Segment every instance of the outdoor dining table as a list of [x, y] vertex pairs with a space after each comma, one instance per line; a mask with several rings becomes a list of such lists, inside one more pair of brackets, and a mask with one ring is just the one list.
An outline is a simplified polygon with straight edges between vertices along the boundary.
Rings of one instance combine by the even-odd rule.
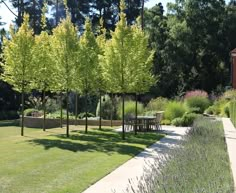
[[[138, 124], [142, 123], [143, 124], [143, 128], [139, 128], [139, 130], [145, 130], [149, 131], [151, 129], [150, 126], [150, 122], [156, 119], [156, 116], [137, 116], [137, 120]], [[133, 117], [133, 121], [135, 121], [135, 117]]]

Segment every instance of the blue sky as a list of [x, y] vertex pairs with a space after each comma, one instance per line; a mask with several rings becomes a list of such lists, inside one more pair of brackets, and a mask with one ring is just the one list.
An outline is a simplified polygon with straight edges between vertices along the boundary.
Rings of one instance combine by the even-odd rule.
[[[8, 28], [10, 24], [10, 22], [11, 24], [13, 19], [14, 21], [14, 15], [7, 9], [3, 3], [1, 3], [0, 6], [0, 16], [2, 17], [2, 21], [6, 22], [7, 24], [4, 26], [2, 27]], [[163, 4], [165, 10], [166, 12], [166, 4], [169, 2], [175, 2], [175, 0], [149, 0], [146, 4], [145, 2], [145, 6], [149, 8], [160, 2]], [[5, 0], [5, 2], [8, 2], [8, 0]], [[229, 0], [226, 0], [226, 2], [229, 2]], [[9, 3], [8, 4], [10, 7]]]

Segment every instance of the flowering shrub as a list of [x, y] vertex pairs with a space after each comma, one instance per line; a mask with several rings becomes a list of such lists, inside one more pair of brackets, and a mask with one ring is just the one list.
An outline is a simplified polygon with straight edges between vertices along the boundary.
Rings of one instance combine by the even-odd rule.
[[190, 91], [186, 92], [186, 95], [185, 93], [184, 99], [187, 99], [193, 97], [199, 97], [208, 98], [208, 93], [206, 91], [202, 90], [193, 90], [195, 91]]

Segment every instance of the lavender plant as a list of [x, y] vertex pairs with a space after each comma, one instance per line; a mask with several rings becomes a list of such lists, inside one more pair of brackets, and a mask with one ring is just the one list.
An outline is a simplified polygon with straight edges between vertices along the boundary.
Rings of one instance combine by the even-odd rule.
[[137, 189], [133, 188], [128, 192], [137, 193], [203, 193], [233, 193], [233, 181], [230, 169], [230, 165], [226, 148], [222, 124], [220, 121], [212, 120], [206, 118], [202, 118], [196, 120], [193, 126], [189, 131], [185, 138], [178, 148], [172, 150], [166, 155], [156, 160], [156, 162], [146, 169], [145, 174], [139, 184]]

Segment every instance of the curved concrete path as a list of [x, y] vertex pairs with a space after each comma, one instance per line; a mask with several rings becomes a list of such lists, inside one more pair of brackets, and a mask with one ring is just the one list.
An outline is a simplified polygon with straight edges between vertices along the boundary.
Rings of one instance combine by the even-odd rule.
[[236, 130], [229, 118], [224, 118], [222, 119], [224, 128], [225, 136], [227, 147], [228, 152], [231, 165], [232, 175], [233, 173], [234, 185], [234, 192], [236, 192], [236, 151]]
[[106, 176], [93, 185], [82, 193], [124, 193], [131, 189], [129, 181], [133, 182], [132, 183], [132, 188], [136, 189], [139, 182], [140, 182], [141, 178], [145, 172], [144, 168], [148, 169], [149, 165], [155, 161], [159, 157], [165, 154], [169, 150], [177, 145], [185, 134], [188, 128], [184, 127], [163, 126], [162, 125], [164, 132], [168, 134], [167, 136], [146, 149], [135, 157], [131, 159]]

